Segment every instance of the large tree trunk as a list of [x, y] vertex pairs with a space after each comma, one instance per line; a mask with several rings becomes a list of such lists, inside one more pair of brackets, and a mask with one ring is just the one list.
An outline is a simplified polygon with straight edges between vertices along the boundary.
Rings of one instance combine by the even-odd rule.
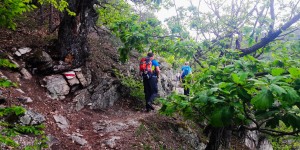
[[207, 150], [218, 150], [221, 144], [222, 135], [223, 133], [224, 127], [211, 127], [211, 132], [209, 142], [206, 148], [204, 149]]
[[222, 143], [223, 146], [223, 149], [229, 150], [230, 148], [230, 144], [232, 133], [232, 131], [231, 126], [225, 127], [214, 127], [210, 125], [205, 129], [204, 133], [207, 135], [208, 135], [208, 129], [210, 132], [210, 137], [209, 142], [205, 150], [218, 150]]
[[97, 19], [97, 14], [93, 7], [96, 1], [97, 0], [68, 0], [69, 5], [69, 9], [77, 14], [74, 16], [70, 16], [65, 10], [63, 18], [60, 24], [58, 35], [58, 45], [60, 53], [61, 59], [67, 64], [62, 68], [57, 68], [56, 72], [57, 71], [62, 71], [82, 66], [84, 64], [87, 57], [89, 53], [89, 49], [87, 39], [88, 32], [90, 27], [94, 25]]

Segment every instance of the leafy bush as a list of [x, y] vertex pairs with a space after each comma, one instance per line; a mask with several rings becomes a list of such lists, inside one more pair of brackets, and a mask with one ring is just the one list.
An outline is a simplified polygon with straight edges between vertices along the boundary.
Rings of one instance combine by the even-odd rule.
[[41, 149], [47, 147], [47, 139], [44, 134], [45, 134], [43, 130], [44, 129], [44, 125], [22, 125], [15, 122], [11, 122], [10, 123], [9, 118], [19, 117], [23, 115], [25, 113], [25, 109], [23, 107], [18, 106], [14, 106], [10, 107], [2, 108], [0, 110], [0, 119], [1, 117], [0, 126], [4, 127], [1, 129], [0, 134], [0, 143], [5, 144], [3, 145], [8, 146], [16, 148], [19, 146], [12, 138], [18, 135], [23, 134], [32, 134], [40, 137], [36, 139], [35, 144], [31, 146], [27, 146], [27, 150], [28, 148], [37, 149]]
[[[187, 118], [199, 123], [205, 122], [217, 128], [232, 126], [241, 126], [247, 129], [253, 130], [257, 130], [262, 133], [269, 134], [275, 136], [290, 135], [296, 135], [300, 133], [300, 82], [300, 70], [298, 67], [300, 63], [299, 58], [291, 58], [293, 50], [285, 51], [281, 50], [279, 54], [264, 60], [259, 60], [251, 56], [240, 58], [236, 57], [239, 53], [229, 52], [224, 57], [220, 58], [213, 55], [205, 62], [207, 67], [203, 68], [200, 73], [194, 73], [193, 78], [194, 83], [190, 86], [191, 92], [191, 96], [189, 100], [181, 96], [173, 95], [163, 102], [162, 112], [171, 116], [174, 112], [178, 112]], [[280, 125], [281, 121], [287, 128], [291, 128], [291, 131], [286, 131], [282, 128], [278, 128]], [[254, 123], [256, 127], [249, 127], [250, 123]], [[294, 51], [297, 53], [297, 49]]]
[[19, 16], [25, 12], [33, 9], [36, 8], [34, 5], [30, 4], [30, 0], [3, 0], [1, 1], [0, 2], [0, 23], [0, 27], [7, 27], [13, 29], [17, 28], [16, 27], [14, 20], [17, 16]]
[[137, 99], [140, 100], [144, 99], [145, 95], [144, 96], [143, 85], [142, 80], [139, 80], [133, 77], [126, 76], [122, 74], [117, 70], [114, 70], [115, 75], [121, 80], [121, 84], [127, 88], [128, 88], [130, 92], [130, 96], [132, 96], [132, 97]]
[[[24, 149], [31, 150], [40, 150], [47, 147], [47, 139], [43, 130], [44, 129], [44, 125], [22, 125], [14, 121], [24, 114], [26, 110], [23, 107], [19, 106], [13, 106], [11, 107], [0, 108], [0, 126], [2, 126], [0, 133], [0, 141], [3, 145], [15, 148], [19, 147], [19, 144], [15, 142], [12, 138], [18, 135], [23, 134], [32, 134], [36, 136], [39, 136], [34, 143], [34, 145], [24, 147], [26, 148]], [[6, 59], [0, 59], [0, 67], [12, 68], [16, 68], [17, 66]], [[0, 87], [1, 87], [8, 88], [6, 87], [16, 86], [16, 83], [12, 83], [10, 80], [0, 78]]]
[[[0, 27], [4, 27], [9, 28], [15, 30], [16, 26], [15, 19], [23, 15], [23, 13], [30, 11], [37, 8], [32, 2], [32, 0], [1, 0], [0, 3]], [[67, 8], [69, 4], [68, 4], [66, 0], [38, 0], [38, 3], [41, 4], [50, 4], [60, 11], [66, 10], [67, 11], [69, 15], [75, 15], [75, 13], [71, 11]]]
[[16, 64], [12, 63], [7, 59], [0, 59], [0, 67], [14, 68], [17, 68]]
[[[1, 67], [10, 68], [17, 68], [16, 64], [12, 63], [7, 59], [0, 59], [0, 69]], [[11, 81], [6, 79], [0, 78], [0, 87], [7, 87], [5, 88], [13, 86], [17, 86], [17, 84], [12, 82]]]
[[[298, 136], [278, 136], [272, 137], [274, 136], [268, 136], [268, 140], [269, 138], [271, 142], [274, 150], [287, 150], [296, 149], [300, 149], [300, 137]], [[280, 125], [277, 130], [286, 131], [292, 132], [292, 128], [290, 127], [286, 127], [283, 122], [280, 122]]]

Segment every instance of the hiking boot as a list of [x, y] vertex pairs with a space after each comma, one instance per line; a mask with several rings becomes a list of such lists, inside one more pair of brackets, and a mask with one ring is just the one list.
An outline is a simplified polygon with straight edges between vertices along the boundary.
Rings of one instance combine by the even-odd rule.
[[155, 109], [150, 102], [146, 103], [148, 104], [148, 108], [147, 109], [151, 108], [149, 109], [154, 110], [155, 110]]

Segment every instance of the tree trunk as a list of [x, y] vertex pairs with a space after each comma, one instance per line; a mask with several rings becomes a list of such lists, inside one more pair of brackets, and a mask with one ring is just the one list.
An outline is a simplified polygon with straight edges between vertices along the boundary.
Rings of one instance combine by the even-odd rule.
[[231, 144], [232, 130], [230, 126], [229, 127], [225, 127], [223, 131], [222, 137], [223, 149], [229, 150], [231, 146]]
[[61, 68], [55, 71], [62, 71], [82, 66], [84, 64], [87, 57], [89, 53], [89, 49], [87, 39], [88, 32], [91, 26], [93, 26], [97, 20], [97, 14], [93, 7], [96, 0], [68, 0], [69, 5], [69, 9], [77, 14], [74, 16], [70, 16], [65, 10], [62, 20], [60, 24], [58, 35], [58, 45], [60, 53], [61, 58], [65, 63], [65, 67]]
[[215, 127], [213, 127], [212, 126], [211, 131], [209, 142], [206, 148], [204, 149], [207, 150], [218, 150], [221, 144], [222, 135], [223, 133], [224, 127], [219, 128]]

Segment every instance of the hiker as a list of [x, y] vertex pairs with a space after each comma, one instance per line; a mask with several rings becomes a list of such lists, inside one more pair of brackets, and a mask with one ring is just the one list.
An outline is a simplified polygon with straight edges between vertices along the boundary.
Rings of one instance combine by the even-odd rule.
[[[144, 89], [146, 104], [146, 111], [148, 112], [152, 110], [154, 110], [154, 108], [152, 105], [152, 104], [154, 100], [158, 95], [158, 89], [157, 85], [160, 71], [159, 64], [154, 58], [154, 54], [150, 52], [151, 53], [148, 53], [146, 58], [142, 58], [140, 66], [140, 75], [142, 75], [143, 81]], [[146, 63], [146, 65], [142, 65]]]
[[[189, 62], [185, 62], [185, 64], [186, 65], [182, 66], [181, 71], [182, 69], [181, 78], [181, 79], [183, 83], [187, 83], [186, 79], [185, 78], [187, 75], [192, 73], [192, 70], [190, 66], [189, 67]], [[184, 84], [183, 88], [184, 86], [184, 95], [187, 95], [188, 97], [190, 90], [189, 92], [189, 87], [188, 89], [187, 85]]]

